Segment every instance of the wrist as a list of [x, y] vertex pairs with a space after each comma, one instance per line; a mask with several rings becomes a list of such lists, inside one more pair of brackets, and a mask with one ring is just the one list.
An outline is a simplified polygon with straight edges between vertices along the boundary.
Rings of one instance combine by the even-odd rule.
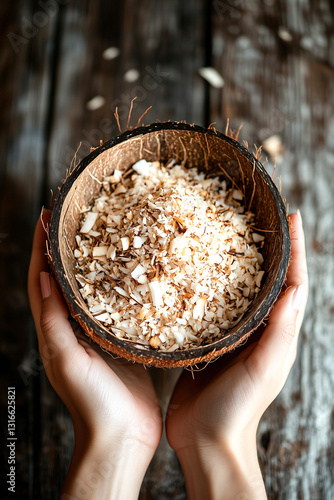
[[252, 439], [243, 439], [240, 435], [240, 438], [222, 442], [216, 441], [198, 441], [192, 445], [176, 451], [184, 474], [189, 500], [194, 500], [206, 498], [210, 500], [232, 500], [246, 498], [250, 500], [263, 500], [267, 498], [257, 456], [255, 435]]
[[121, 437], [116, 439], [102, 441], [92, 437], [84, 441], [81, 439], [76, 442], [68, 474], [62, 491], [61, 500], [74, 500], [78, 498], [88, 498], [92, 500], [110, 500], [122, 498], [137, 499], [145, 472], [154, 452], [138, 441]]

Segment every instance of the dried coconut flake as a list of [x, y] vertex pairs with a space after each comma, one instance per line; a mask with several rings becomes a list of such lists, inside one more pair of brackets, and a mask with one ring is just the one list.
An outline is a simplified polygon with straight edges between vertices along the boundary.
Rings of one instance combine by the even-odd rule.
[[225, 181], [221, 182], [218, 178], [207, 178], [195, 169], [185, 170], [177, 165], [166, 168], [158, 162], [139, 160], [133, 167], [133, 174], [119, 183], [122, 174], [117, 170], [103, 181], [104, 187], [90, 207], [83, 207], [80, 228], [76, 237], [77, 247], [74, 252], [80, 291], [92, 315], [116, 336], [136, 342], [139, 346], [172, 352], [177, 349], [187, 349], [211, 343], [223, 336], [225, 331], [237, 324], [259, 292], [264, 272], [261, 268], [263, 258], [260, 251], [265, 238], [252, 230], [254, 215], [249, 212], [244, 213], [242, 192], [235, 189], [228, 189]]

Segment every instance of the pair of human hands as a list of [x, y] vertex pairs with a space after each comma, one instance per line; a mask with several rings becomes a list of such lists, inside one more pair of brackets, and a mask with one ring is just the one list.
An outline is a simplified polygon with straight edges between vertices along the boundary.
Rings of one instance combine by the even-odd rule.
[[[50, 383], [68, 408], [73, 421], [75, 434], [75, 449], [61, 498], [111, 498], [126, 499], [137, 498], [144, 474], [160, 440], [163, 423], [159, 403], [149, 373], [143, 366], [120, 359], [116, 359], [92, 346], [81, 330], [68, 319], [68, 310], [53, 278], [49, 275], [46, 254], [46, 227], [50, 220], [51, 212], [43, 211], [36, 227], [28, 279], [29, 298], [38, 336], [39, 349]], [[296, 356], [298, 336], [305, 308], [308, 290], [304, 238], [300, 213], [290, 215], [292, 243], [291, 260], [284, 289], [273, 310], [261, 337], [239, 353], [225, 356], [196, 374], [194, 380], [190, 372], [184, 371], [178, 381], [171, 399], [166, 425], [168, 441], [179, 457], [185, 477], [189, 498], [257, 498], [266, 498], [256, 455], [256, 430], [261, 416], [283, 387]]]

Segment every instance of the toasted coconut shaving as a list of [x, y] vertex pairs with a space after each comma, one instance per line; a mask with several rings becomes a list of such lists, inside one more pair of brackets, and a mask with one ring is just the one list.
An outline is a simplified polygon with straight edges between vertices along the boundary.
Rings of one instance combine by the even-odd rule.
[[237, 324], [259, 292], [264, 272], [261, 268], [263, 257], [260, 251], [265, 238], [252, 230], [254, 215], [248, 211], [244, 213], [244, 195], [234, 186], [230, 189], [218, 178], [207, 178], [195, 169], [185, 169], [170, 162], [168, 168], [158, 163], [141, 160], [133, 166], [133, 175], [123, 178], [118, 170], [104, 180], [101, 191], [90, 207], [81, 207], [82, 219], [76, 239], [77, 247], [74, 251], [80, 292], [92, 315], [116, 336], [148, 349], [157, 349], [171, 352], [178, 349], [187, 349], [211, 343], [224, 336], [225, 332]]

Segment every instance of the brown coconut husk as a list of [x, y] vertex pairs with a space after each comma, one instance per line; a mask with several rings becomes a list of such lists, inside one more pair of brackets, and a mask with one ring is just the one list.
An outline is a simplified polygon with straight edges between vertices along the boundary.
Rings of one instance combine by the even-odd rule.
[[[285, 204], [276, 185], [256, 157], [234, 139], [220, 133], [212, 127], [208, 129], [184, 123], [166, 122], [129, 130], [93, 150], [67, 177], [58, 194], [53, 211], [49, 235], [51, 267], [65, 298], [71, 314], [88, 336], [106, 351], [133, 361], [158, 367], [172, 367], [191, 366], [210, 361], [243, 344], [269, 313], [280, 292], [284, 281], [290, 254], [290, 237]], [[151, 161], [159, 160], [166, 165], [172, 159], [185, 168], [195, 167], [209, 176], [219, 176], [244, 194], [246, 208], [254, 213], [256, 230], [264, 232], [266, 237], [262, 252], [264, 259], [263, 268], [265, 272], [260, 292], [236, 326], [222, 333], [222, 337], [211, 344], [190, 349], [171, 352], [140, 348], [136, 343], [118, 338], [91, 315], [80, 294], [75, 276], [75, 260], [72, 253], [76, 246], [75, 237], [79, 226], [81, 206], [88, 204], [99, 193], [103, 177], [112, 175], [115, 169], [122, 171], [124, 176], [131, 175], [131, 166], [140, 159]]]

